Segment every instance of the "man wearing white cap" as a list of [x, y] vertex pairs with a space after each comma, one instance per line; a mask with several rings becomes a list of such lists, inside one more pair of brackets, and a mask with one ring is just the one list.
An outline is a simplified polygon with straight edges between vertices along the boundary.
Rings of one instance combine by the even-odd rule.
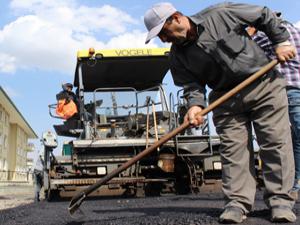
[[[209, 7], [194, 15], [188, 17], [179, 12], [169, 3], [158, 3], [146, 12], [144, 18], [145, 25], [149, 32], [145, 43], [157, 36], [164, 42], [171, 42], [170, 63], [171, 71], [175, 84], [183, 87], [188, 100], [189, 108], [185, 118], [191, 125], [198, 126], [204, 119], [194, 116], [205, 107], [204, 97], [207, 85], [213, 90], [208, 97], [211, 102], [215, 100], [257, 71], [270, 61], [265, 54], [249, 36], [245, 30], [249, 25], [265, 32], [276, 48], [277, 58], [281, 61], [289, 60], [295, 56], [295, 47], [288, 42], [289, 34], [269, 8], [257, 6], [233, 3], [223, 3]], [[253, 208], [256, 186], [253, 157], [253, 152], [249, 144], [251, 140], [251, 126], [254, 127], [260, 147], [260, 157], [262, 161], [263, 176], [266, 189], [264, 199], [271, 212], [271, 222], [296, 222], [296, 217], [292, 210], [294, 201], [289, 192], [293, 185], [294, 163], [289, 125], [287, 102], [284, 79], [278, 71], [274, 69], [266, 74], [261, 78], [242, 90], [213, 111], [213, 118], [216, 129], [221, 141], [220, 153], [223, 167], [222, 172], [223, 190], [226, 202], [225, 208], [218, 221], [224, 223], [241, 223]]]

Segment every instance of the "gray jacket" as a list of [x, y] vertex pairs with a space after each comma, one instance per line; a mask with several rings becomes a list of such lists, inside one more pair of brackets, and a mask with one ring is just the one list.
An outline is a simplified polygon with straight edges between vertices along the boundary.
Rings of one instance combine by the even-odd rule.
[[[221, 91], [226, 91], [232, 88], [258, 70], [270, 61], [265, 54], [249, 36], [245, 30], [246, 27], [253, 26], [267, 34], [267, 35], [274, 45], [285, 41], [289, 38], [289, 34], [276, 17], [271, 10], [266, 7], [245, 4], [229, 3], [222, 3], [210, 7], [190, 17], [190, 20], [197, 25], [199, 37], [196, 42], [180, 46], [173, 44], [171, 48], [170, 61], [171, 59], [171, 70], [175, 85], [184, 86], [185, 94], [189, 100], [189, 106], [196, 105], [205, 106], [204, 98], [205, 92], [205, 86], [208, 85], [212, 90]], [[194, 52], [199, 52], [200, 56], [195, 60], [191, 59], [198, 54]], [[213, 63], [207, 63], [207, 57], [212, 59]]]

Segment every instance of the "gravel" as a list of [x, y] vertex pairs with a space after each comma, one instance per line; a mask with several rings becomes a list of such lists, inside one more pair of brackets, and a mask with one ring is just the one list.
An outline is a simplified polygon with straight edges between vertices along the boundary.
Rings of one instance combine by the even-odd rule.
[[18, 206], [33, 203], [34, 197], [34, 189], [32, 184], [28, 183], [0, 183], [0, 210], [11, 208], [14, 208]]

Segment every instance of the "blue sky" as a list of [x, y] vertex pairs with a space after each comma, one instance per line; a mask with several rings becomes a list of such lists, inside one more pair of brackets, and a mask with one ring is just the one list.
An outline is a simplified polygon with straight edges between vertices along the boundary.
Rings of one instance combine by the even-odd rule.
[[[143, 23], [143, 14], [150, 6], [159, 1], [121, 0], [31, 0], [0, 0], [0, 84], [5, 90], [26, 119], [39, 136], [46, 130], [53, 130], [51, 125], [61, 122], [49, 117], [48, 104], [55, 103], [55, 94], [60, 91], [62, 82], [72, 82], [75, 68], [77, 50], [93, 47], [97, 49], [126, 48], [145, 47], [144, 42], [146, 35], [146, 30]], [[291, 0], [287, 1], [277, 0], [250, 0], [246, 1], [235, 1], [268, 6], [275, 11], [281, 11], [284, 18], [295, 24], [300, 25], [300, 0]], [[208, 6], [222, 1], [210, 0], [195, 0], [181, 1], [170, 1], [177, 9], [187, 15], [191, 15]], [[156, 38], [146, 47], [165, 47]], [[172, 81], [168, 75], [163, 83], [168, 83], [168, 90], [173, 91]], [[36, 147], [40, 146], [35, 140]]]

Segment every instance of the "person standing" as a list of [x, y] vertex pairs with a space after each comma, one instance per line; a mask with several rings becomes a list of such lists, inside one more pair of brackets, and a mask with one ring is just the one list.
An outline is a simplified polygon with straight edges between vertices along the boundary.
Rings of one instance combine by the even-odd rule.
[[[234, 3], [221, 3], [210, 7], [192, 16], [186, 16], [176, 10], [171, 3], [158, 3], [145, 12], [144, 22], [148, 32], [146, 43], [156, 36], [163, 42], [172, 43], [170, 54], [170, 67], [175, 85], [183, 86], [190, 107], [184, 119], [194, 126], [197, 126], [203, 122], [202, 116], [196, 116], [205, 106], [204, 98], [207, 85], [212, 89], [209, 96], [210, 103], [215, 100], [257, 71], [270, 61], [259, 46], [250, 38], [245, 29], [248, 26], [253, 26], [260, 30], [264, 31], [276, 47], [276, 56], [281, 61], [286, 61], [295, 56], [295, 47], [288, 43], [289, 34], [279, 21], [267, 7]], [[263, 177], [266, 188], [264, 196], [265, 201], [271, 212], [271, 222], [296, 222], [296, 217], [292, 209], [295, 202], [289, 192], [293, 185], [294, 169], [294, 163], [289, 125], [287, 99], [284, 79], [278, 71], [273, 69], [218, 107], [213, 110], [213, 120], [221, 140], [220, 153], [222, 164], [222, 181], [226, 204], [224, 210], [218, 220], [223, 223], [240, 223], [246, 219], [246, 215], [252, 210], [255, 198], [256, 186], [253, 151], [249, 145], [251, 136], [251, 125], [253, 125], [261, 151], [260, 156], [262, 161]]]
[[[293, 44], [297, 48], [297, 52], [296, 57], [284, 63], [281, 63], [277, 68], [284, 76], [286, 80], [286, 89], [288, 98], [289, 112], [289, 116], [291, 124], [292, 132], [292, 139], [294, 155], [295, 163], [295, 179], [293, 188], [291, 193], [295, 199], [298, 199], [298, 192], [300, 189], [300, 29], [296, 27], [288, 21], [281, 19], [281, 12], [275, 12], [275, 15], [281, 20], [281, 24], [286, 28], [290, 35], [288, 41]], [[252, 38], [264, 51], [268, 57], [272, 58], [276, 57], [275, 49], [268, 37], [263, 32], [259, 31], [252, 27], [246, 30]]]
[[35, 194], [34, 198], [35, 202], [39, 202], [40, 200], [40, 192], [43, 186], [43, 171], [44, 161], [41, 154], [39, 154], [35, 162], [34, 167], [34, 172], [33, 170], [34, 178]]

